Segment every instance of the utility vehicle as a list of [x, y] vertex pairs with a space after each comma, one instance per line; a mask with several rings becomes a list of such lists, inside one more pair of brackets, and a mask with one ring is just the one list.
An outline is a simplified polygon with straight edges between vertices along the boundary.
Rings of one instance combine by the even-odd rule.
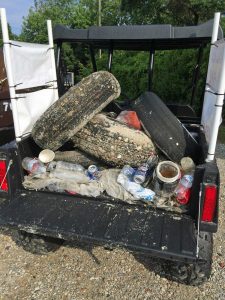
[[[118, 246], [136, 252], [170, 261], [172, 278], [186, 284], [197, 285], [209, 278], [211, 270], [213, 243], [213, 233], [217, 232], [219, 205], [219, 188], [220, 184], [218, 167], [214, 156], [219, 125], [220, 125], [225, 83], [225, 49], [222, 31], [219, 25], [220, 14], [216, 13], [214, 19], [198, 26], [176, 27], [169, 25], [113, 26], [98, 27], [94, 26], [87, 29], [70, 29], [59, 24], [54, 28], [52, 41], [51, 26], [49, 28], [49, 49], [54, 60], [53, 39], [56, 46], [56, 72], [58, 76], [58, 87], [54, 75], [52, 81], [54, 90], [63, 94], [65, 87], [60, 79], [62, 74], [62, 43], [81, 43], [89, 47], [94, 72], [97, 70], [95, 55], [95, 50], [102, 49], [108, 49], [108, 70], [111, 71], [113, 50], [124, 50], [147, 51], [149, 55], [148, 89], [152, 90], [152, 84], [154, 53], [160, 50], [185, 49], [192, 48], [198, 49], [198, 59], [196, 63], [190, 105], [169, 104], [169, 108], [196, 139], [200, 147], [191, 195], [188, 214], [177, 214], [148, 206], [132, 205], [104, 197], [95, 198], [45, 191], [25, 190], [22, 184], [25, 173], [21, 165], [21, 160], [25, 157], [37, 157], [41, 149], [35, 143], [30, 135], [31, 128], [20, 133], [18, 129], [18, 124], [22, 126], [27, 119], [22, 115], [23, 111], [16, 106], [24, 95], [31, 97], [23, 102], [25, 109], [32, 96], [36, 97], [36, 92], [25, 91], [22, 95], [18, 83], [13, 81], [14, 76], [12, 63], [17, 64], [12, 59], [11, 51], [13, 47], [18, 49], [24, 46], [8, 39], [5, 11], [1, 8], [1, 17], [5, 55], [12, 106], [16, 139], [16, 145], [0, 149], [0, 227], [5, 228], [12, 228], [18, 230], [18, 239], [25, 249], [38, 253], [43, 253], [56, 249], [63, 240], [69, 241], [76, 240], [113, 247]], [[196, 85], [199, 75], [200, 64], [204, 48], [211, 44], [211, 47], [202, 116], [198, 117], [192, 107], [196, 92]], [[30, 106], [30, 113], [44, 105], [37, 97], [38, 105]], [[109, 110], [119, 111], [121, 107], [112, 103]], [[69, 144], [65, 144], [61, 150], [69, 149]], [[32, 50], [29, 56], [32, 60]], [[52, 104], [48, 103], [46, 109]], [[46, 87], [42, 86], [42, 92]]]

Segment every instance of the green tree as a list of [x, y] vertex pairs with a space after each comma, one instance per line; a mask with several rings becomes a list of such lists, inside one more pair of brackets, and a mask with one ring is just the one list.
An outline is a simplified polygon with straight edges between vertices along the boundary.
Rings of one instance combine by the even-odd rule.
[[[17, 37], [12, 31], [10, 24], [8, 24], [8, 27], [9, 37], [11, 40], [15, 40]], [[1, 25], [0, 28], [0, 47], [3, 47], [2, 30]]]

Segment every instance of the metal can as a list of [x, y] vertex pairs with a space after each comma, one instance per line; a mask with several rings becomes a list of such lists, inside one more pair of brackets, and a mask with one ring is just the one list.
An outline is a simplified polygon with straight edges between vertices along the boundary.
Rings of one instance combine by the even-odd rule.
[[147, 163], [143, 163], [136, 171], [134, 175], [134, 178], [133, 178], [135, 182], [140, 184], [144, 183], [146, 179], [148, 174], [149, 166]]
[[88, 168], [87, 172], [90, 179], [94, 180], [98, 180], [100, 177], [100, 172], [97, 166], [95, 165], [90, 165]]

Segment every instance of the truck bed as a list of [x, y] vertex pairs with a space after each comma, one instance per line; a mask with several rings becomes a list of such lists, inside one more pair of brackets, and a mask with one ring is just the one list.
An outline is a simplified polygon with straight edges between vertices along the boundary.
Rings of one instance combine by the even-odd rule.
[[[189, 215], [180, 214], [173, 212], [169, 212], [148, 206], [132, 205], [112, 199], [103, 198], [97, 198], [44, 191], [25, 190], [22, 185], [24, 173], [21, 164], [21, 159], [26, 156], [36, 157], [40, 151], [39, 147], [29, 138], [19, 143], [18, 148], [10, 149], [0, 150], [0, 159], [6, 160], [7, 164], [12, 160], [12, 165], [7, 177], [9, 186], [9, 193], [0, 191], [0, 227], [4, 227], [17, 229], [48, 236], [69, 240], [80, 240], [99, 244], [123, 247], [136, 252], [142, 252], [165, 259], [192, 262], [198, 259], [197, 254], [197, 227], [199, 191], [204, 178], [211, 181], [210, 177], [214, 178], [219, 186], [218, 171], [216, 164], [207, 167], [206, 164], [198, 165], [195, 172], [192, 195], [191, 194]], [[215, 218], [215, 222], [206, 225], [203, 230], [215, 232], [217, 230], [218, 210], [218, 205]]]
[[189, 216], [181, 216], [167, 212], [150, 208], [140, 207], [98, 199], [45, 192], [21, 191], [16, 192], [12, 202], [4, 202], [0, 210], [0, 225], [19, 229], [33, 233], [37, 233], [67, 240], [79, 240], [86, 241], [108, 245], [124, 247], [133, 251], [142, 252], [171, 260], [176, 259], [187, 261], [194, 261], [196, 258], [196, 238], [194, 222]]

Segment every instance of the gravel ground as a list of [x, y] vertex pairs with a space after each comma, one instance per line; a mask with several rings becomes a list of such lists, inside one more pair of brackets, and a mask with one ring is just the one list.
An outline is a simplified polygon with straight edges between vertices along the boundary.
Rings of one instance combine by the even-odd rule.
[[213, 264], [212, 275], [209, 281], [200, 287], [191, 287], [183, 285], [170, 281], [163, 277], [162, 269], [159, 261], [155, 259], [143, 259], [121, 249], [117, 249], [110, 251], [98, 246], [91, 249], [84, 245], [71, 244], [67, 244], [54, 253], [44, 256], [34, 255], [26, 252], [21, 248], [17, 246], [13, 240], [14, 232], [0, 231], [0, 299], [81, 299], [180, 299], [214, 299], [225, 299], [225, 201], [224, 187], [225, 185], [225, 145], [218, 145], [218, 164], [220, 168], [221, 176], [220, 221], [219, 231], [215, 236]]

